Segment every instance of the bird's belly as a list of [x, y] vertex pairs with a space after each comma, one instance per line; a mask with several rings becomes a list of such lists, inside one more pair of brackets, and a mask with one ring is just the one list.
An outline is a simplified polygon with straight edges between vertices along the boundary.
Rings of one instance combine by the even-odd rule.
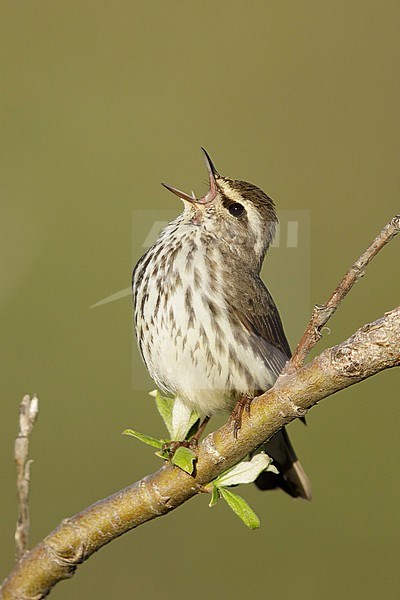
[[223, 292], [226, 285], [226, 277], [219, 267], [224, 262], [216, 247], [202, 245], [198, 239], [193, 246], [186, 244], [173, 255], [169, 254], [161, 274], [160, 266], [166, 255], [156, 253], [137, 283], [135, 305], [136, 333], [143, 358], [150, 374], [162, 390], [179, 395], [184, 402], [204, 415], [231, 408], [239, 395], [250, 395], [273, 386], [276, 376], [267, 367], [261, 355], [250, 342], [249, 334], [238, 320], [232, 319], [232, 309], [227, 305]]
[[222, 298], [213, 297], [214, 311], [210, 310], [209, 298], [205, 292], [193, 294], [193, 288], [182, 285], [172, 293], [162, 296], [158, 304], [158, 310], [154, 311], [158, 299], [151, 299], [151, 292], [143, 317], [146, 324], [138, 323], [142, 338], [141, 348], [144, 360], [151, 375], [161, 389], [179, 395], [183, 402], [203, 415], [208, 415], [232, 408], [238, 396], [245, 394], [251, 395], [260, 390], [268, 389], [273, 384], [275, 377], [266, 367], [261, 357], [257, 355], [249, 344], [244, 343], [238, 344], [232, 324]]

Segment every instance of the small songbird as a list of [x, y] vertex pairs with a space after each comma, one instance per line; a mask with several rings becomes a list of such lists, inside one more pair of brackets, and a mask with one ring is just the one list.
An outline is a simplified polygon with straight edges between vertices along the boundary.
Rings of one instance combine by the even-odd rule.
[[[260, 272], [265, 255], [275, 235], [277, 219], [274, 203], [261, 189], [250, 183], [221, 176], [203, 148], [209, 177], [209, 190], [203, 197], [197, 198], [164, 184], [172, 192], [183, 200], [184, 210], [176, 219], [167, 225], [153, 245], [139, 261], [133, 273], [133, 292], [137, 341], [146, 367], [160, 389], [179, 398], [182, 403], [205, 418], [222, 411], [232, 411], [244, 399], [250, 399], [272, 387], [291, 354], [278, 311], [272, 297], [260, 278]], [[296, 455], [284, 428], [265, 444], [265, 450], [273, 459], [280, 473], [262, 472], [256, 482], [260, 490], [280, 487], [292, 496], [311, 499], [311, 485]]]

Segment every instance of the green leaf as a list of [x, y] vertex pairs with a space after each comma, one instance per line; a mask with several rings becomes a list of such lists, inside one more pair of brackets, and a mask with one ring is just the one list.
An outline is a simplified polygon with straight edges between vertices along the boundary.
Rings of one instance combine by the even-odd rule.
[[199, 416], [197, 412], [191, 410], [178, 399], [169, 398], [162, 395], [157, 389], [149, 393], [155, 398], [157, 409], [167, 428], [171, 438], [176, 441], [181, 441], [185, 439], [188, 433], [192, 434], [191, 430], [194, 424], [199, 420]]
[[191, 450], [180, 445], [175, 452], [171, 460], [172, 463], [180, 468], [189, 474], [192, 474], [194, 467], [194, 463], [197, 457], [195, 453]]
[[260, 520], [256, 514], [247, 503], [243, 498], [235, 494], [229, 490], [225, 488], [221, 487], [219, 491], [221, 495], [238, 517], [243, 521], [245, 525], [251, 529], [256, 529], [260, 527]]
[[191, 414], [189, 421], [189, 430], [200, 418], [200, 416], [198, 412], [194, 411], [192, 411]]
[[123, 435], [126, 435], [134, 437], [139, 440], [146, 444], [159, 449], [164, 445], [164, 440], [159, 440], [150, 436], [143, 434], [131, 429], [127, 429], [123, 431]]
[[175, 441], [183, 441], [191, 427], [192, 417], [192, 412], [190, 408], [177, 396], [174, 401], [173, 409], [172, 414], [172, 422], [170, 434], [172, 439]]
[[214, 485], [213, 486], [211, 498], [209, 505], [209, 507], [213, 507], [217, 502], [219, 498], [218, 488]]
[[193, 411], [190, 418], [188, 425], [189, 429], [185, 439], [189, 440], [192, 437], [196, 434], [200, 425], [200, 420], [199, 416], [197, 412]]
[[267, 455], [263, 453], [259, 453], [254, 455], [250, 461], [243, 461], [217, 478], [213, 483], [219, 487], [222, 486], [230, 486], [254, 482], [262, 471], [266, 470], [278, 473], [277, 469], [272, 464], [272, 459]]
[[171, 437], [172, 437], [172, 413], [174, 402], [172, 398], [162, 396], [160, 392], [156, 389], [155, 393], [151, 392], [151, 395], [155, 397], [156, 404], [158, 411], [164, 422]]

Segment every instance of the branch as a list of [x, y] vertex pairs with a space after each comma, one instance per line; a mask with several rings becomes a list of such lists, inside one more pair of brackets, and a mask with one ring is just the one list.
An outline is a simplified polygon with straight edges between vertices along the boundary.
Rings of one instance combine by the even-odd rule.
[[28, 459], [29, 449], [29, 437], [37, 418], [39, 408], [38, 399], [35, 394], [31, 399], [29, 395], [25, 395], [22, 400], [20, 406], [20, 413], [19, 424], [20, 428], [18, 436], [15, 441], [14, 455], [17, 471], [17, 483], [18, 515], [15, 535], [16, 551], [16, 560], [19, 560], [27, 550], [30, 524], [29, 515], [29, 497], [30, 475], [30, 468], [33, 461]]
[[282, 372], [282, 376], [293, 372], [303, 365], [308, 354], [321, 337], [321, 330], [357, 281], [364, 276], [366, 267], [370, 262], [386, 244], [398, 234], [400, 230], [400, 215], [396, 215], [382, 230], [366, 250], [348, 271], [330, 297], [323, 305], [315, 305], [312, 316], [301, 339], [300, 340], [291, 359], [287, 364]]
[[400, 230], [400, 216], [395, 216], [348, 272], [326, 303], [315, 307], [311, 320], [292, 358], [272, 389], [254, 400], [251, 407], [251, 416], [244, 414], [238, 439], [234, 437], [230, 422], [208, 436], [199, 447], [195, 476], [191, 476], [167, 462], [158, 472], [89, 507], [74, 517], [64, 520], [56, 530], [20, 559], [14, 570], [3, 583], [0, 599], [37, 600], [44, 597], [58, 581], [72, 576], [78, 565], [103, 546], [119, 536], [145, 522], [167, 513], [204, 490], [204, 486], [239, 461], [289, 422], [302, 415], [320, 400], [383, 370], [400, 364], [400, 308], [393, 310], [377, 321], [362, 327], [348, 340], [337, 346], [326, 350], [307, 366], [301, 368], [308, 353], [320, 337], [320, 331], [354, 284], [364, 273], [366, 266], [385, 244], [389, 242]]
[[243, 458], [252, 450], [289, 422], [302, 415], [320, 400], [383, 370], [400, 365], [400, 306], [372, 323], [365, 325], [346, 341], [326, 350], [309, 364], [295, 372], [279, 379], [273, 388], [253, 401], [250, 416], [244, 414], [238, 438], [234, 438], [232, 426], [230, 422], [207, 437], [199, 446], [196, 477], [192, 477], [168, 463], [155, 473], [95, 504], [73, 517], [65, 520], [48, 536], [31, 551], [23, 556], [2, 587], [2, 599], [39, 599], [44, 597], [58, 581], [72, 576], [78, 565], [103, 546], [124, 533], [150, 520], [170, 512], [186, 501], [204, 490], [204, 486]]

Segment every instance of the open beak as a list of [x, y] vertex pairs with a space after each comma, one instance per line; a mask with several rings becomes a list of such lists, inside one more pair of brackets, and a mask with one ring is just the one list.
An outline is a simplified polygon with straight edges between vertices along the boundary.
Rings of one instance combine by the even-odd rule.
[[217, 192], [216, 179], [220, 176], [218, 172], [212, 162], [210, 157], [207, 152], [203, 147], [202, 149], [205, 156], [205, 160], [209, 177], [209, 191], [201, 198], [197, 199], [192, 191], [192, 195], [187, 194], [167, 184], [161, 183], [164, 187], [182, 199], [187, 201], [193, 204], [198, 204], [205, 205], [210, 203], [216, 198]]

